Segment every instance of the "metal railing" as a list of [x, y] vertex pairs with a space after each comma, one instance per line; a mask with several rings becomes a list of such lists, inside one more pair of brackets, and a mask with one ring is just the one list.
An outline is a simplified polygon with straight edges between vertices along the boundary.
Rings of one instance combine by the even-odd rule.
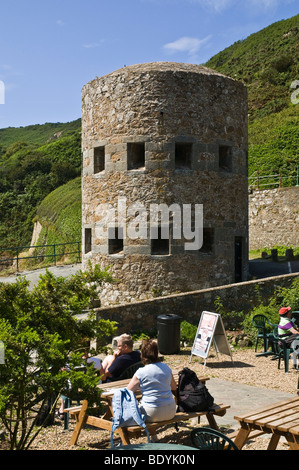
[[[0, 247], [0, 265], [8, 262], [13, 264], [14, 261], [16, 261], [16, 271], [19, 272], [19, 261], [25, 259], [52, 258], [54, 263], [49, 263], [56, 265], [57, 260], [59, 257], [73, 254], [77, 254], [77, 259], [79, 263], [81, 259], [81, 242], [76, 241], [76, 242], [61, 243], [57, 244], [39, 245], [32, 245], [24, 246], [10, 247], [6, 248]], [[45, 249], [52, 248], [52, 252], [48, 253], [36, 254], [24, 255], [24, 250], [37, 249], [40, 248]], [[71, 245], [75, 245], [76, 249], [73, 251], [65, 251], [59, 252], [60, 249], [57, 247], [68, 246]], [[6, 253], [9, 252], [13, 252], [14, 255], [11, 257], [1, 258], [1, 253]]]
[[251, 175], [248, 179], [249, 186], [249, 190], [254, 189], [258, 190], [267, 188], [269, 189], [277, 187], [282, 188], [280, 187], [286, 186], [286, 181], [288, 184], [287, 186], [299, 186], [299, 164], [297, 167], [297, 175], [287, 176], [282, 176], [280, 173], [278, 174], [261, 176], [258, 170]]

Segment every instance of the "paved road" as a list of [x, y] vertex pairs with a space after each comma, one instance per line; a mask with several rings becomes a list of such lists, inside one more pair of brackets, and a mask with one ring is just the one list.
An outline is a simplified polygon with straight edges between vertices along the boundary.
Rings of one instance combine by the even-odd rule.
[[270, 260], [259, 259], [255, 260], [250, 260], [249, 264], [249, 268], [251, 276], [258, 278], [263, 278], [280, 275], [287, 274], [295, 273], [299, 272], [299, 261], [294, 261], [286, 262], [288, 261], [280, 262], [274, 262]]
[[[250, 260], [249, 264], [251, 276], [259, 279], [274, 276], [286, 274], [299, 272], [299, 261], [285, 262], [274, 262], [270, 260], [259, 259], [255, 260]], [[15, 282], [18, 277], [26, 277], [30, 282], [30, 288], [38, 282], [40, 275], [46, 273], [46, 268], [30, 271], [24, 271], [18, 275], [14, 275], [3, 277], [0, 276], [0, 282]], [[82, 269], [81, 263], [76, 264], [61, 266], [54, 266], [47, 268], [49, 271], [58, 276], [63, 276], [67, 277]]]
[[47, 268], [51, 272], [56, 276], [68, 277], [69, 276], [76, 273], [78, 270], [82, 269], [81, 263], [77, 264], [60, 266], [52, 266], [52, 267], [23, 272], [18, 275], [13, 275], [5, 277], [0, 277], [0, 282], [8, 282], [13, 283], [18, 279], [26, 277], [27, 280], [30, 281], [30, 287], [33, 287], [39, 280], [41, 275], [45, 274]]

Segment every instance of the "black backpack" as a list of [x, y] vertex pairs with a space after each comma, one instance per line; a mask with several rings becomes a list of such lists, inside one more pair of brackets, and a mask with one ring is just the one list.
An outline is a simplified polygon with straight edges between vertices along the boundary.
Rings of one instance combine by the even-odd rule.
[[213, 407], [214, 399], [209, 392], [206, 386], [201, 382], [199, 380], [195, 372], [186, 367], [181, 371], [179, 372], [179, 376], [177, 392], [177, 402], [178, 406], [177, 411], [189, 412], [200, 411], [208, 411]]

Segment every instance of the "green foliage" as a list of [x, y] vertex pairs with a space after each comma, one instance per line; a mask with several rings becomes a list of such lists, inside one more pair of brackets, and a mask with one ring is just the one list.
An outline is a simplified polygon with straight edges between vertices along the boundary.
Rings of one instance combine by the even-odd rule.
[[[278, 287], [266, 306], [260, 298], [260, 303], [257, 307], [253, 309], [250, 315], [246, 315], [243, 322], [243, 326], [245, 333], [249, 336], [254, 340], [256, 337], [256, 328], [253, 327], [252, 323], [252, 319], [254, 315], [260, 314], [265, 315], [268, 319], [270, 323], [274, 324], [278, 324], [280, 320], [279, 313], [279, 309], [283, 306], [291, 306], [293, 311], [299, 311], [299, 278], [293, 281], [291, 288], [284, 288]], [[268, 326], [269, 332], [270, 332], [272, 328]], [[258, 291], [256, 295], [259, 295]]]
[[0, 129], [0, 142], [1, 140], [0, 158], [6, 152], [7, 148], [16, 142], [20, 142], [33, 144], [38, 147], [52, 141], [58, 133], [62, 133], [62, 136], [67, 136], [81, 129], [81, 119], [79, 119], [66, 123], [49, 123], [33, 125], [16, 128], [11, 127], [3, 129]]
[[[298, 26], [299, 14], [289, 19], [277, 22], [248, 37], [242, 41], [238, 41], [210, 59], [205, 65], [245, 83], [248, 89], [250, 116], [251, 121], [262, 115], [266, 103], [273, 103], [268, 109], [270, 114], [274, 109], [279, 112], [283, 107], [288, 107], [290, 100], [289, 88], [292, 81], [298, 79], [297, 75], [299, 62], [297, 44], [298, 46], [299, 30]], [[276, 99], [282, 99], [279, 110], [275, 104]]]
[[184, 321], [182, 321], [180, 325], [180, 337], [181, 341], [185, 342], [192, 345], [194, 341], [197, 330], [197, 326], [189, 323], [190, 322]]
[[222, 318], [225, 328], [233, 330], [239, 327], [242, 323], [244, 319], [245, 315], [243, 311], [231, 311], [227, 312], [224, 307], [221, 299], [218, 295], [214, 301], [215, 309], [216, 313], [221, 314]]
[[[39, 221], [43, 227], [38, 239], [36, 245], [67, 243], [81, 241], [81, 179], [78, 177], [59, 187], [48, 195], [43, 200], [37, 209], [34, 221]], [[56, 253], [61, 254], [74, 251], [73, 255], [68, 256], [69, 260], [76, 261], [78, 257], [77, 255], [78, 249], [77, 243], [72, 245], [62, 246], [57, 247]], [[35, 248], [35, 255], [45, 255], [49, 256], [53, 254], [53, 247]], [[31, 264], [41, 262], [37, 259], [31, 260]], [[48, 257], [45, 262], [53, 262], [52, 258]]]
[[[36, 126], [29, 126], [28, 135], [32, 137], [32, 141], [27, 140], [18, 140], [8, 146], [0, 161], [0, 243], [1, 247], [29, 245], [32, 234], [32, 221], [39, 205], [47, 195], [57, 188], [80, 176], [81, 172], [81, 142], [80, 131], [76, 130], [77, 124], [72, 126], [66, 126], [59, 139], [37, 146], [37, 138], [33, 139], [31, 128]], [[43, 126], [37, 126], [37, 130], [44, 136]], [[75, 224], [77, 229], [76, 234], [80, 231], [81, 240], [81, 229]], [[22, 137], [25, 139], [25, 132], [24, 127]], [[73, 131], [66, 129], [75, 127]], [[47, 129], [52, 126], [45, 124]], [[74, 220], [69, 220], [71, 225]], [[60, 124], [61, 130], [64, 125]]]
[[264, 176], [281, 173], [283, 178], [283, 186], [296, 185], [296, 166], [298, 162], [298, 140], [299, 106], [291, 104], [291, 83], [299, 78], [299, 56], [298, 51], [299, 29], [299, 14], [290, 19], [279, 21], [241, 41], [235, 43], [210, 59], [205, 65], [244, 83], [248, 91], [249, 123], [249, 177], [258, 170]]
[[[87, 368], [87, 373], [83, 374], [74, 368], [80, 364], [83, 350], [86, 339], [94, 338], [102, 342], [115, 333], [117, 323], [103, 320], [97, 321], [93, 314], [79, 318], [79, 314], [90, 305], [91, 300], [95, 297], [102, 283], [113, 281], [108, 271], [102, 272], [98, 266], [85, 272], [80, 271], [69, 278], [56, 277], [49, 272], [40, 277], [40, 282], [30, 291], [28, 287], [29, 283], [24, 279], [11, 284], [0, 283], [0, 338], [5, 348], [5, 363], [0, 365], [0, 420], [8, 433], [11, 449], [27, 449], [40, 430], [37, 425], [42, 415], [43, 406], [53, 395], [57, 397], [68, 388], [69, 379], [72, 385], [72, 390], [68, 390], [68, 396], [72, 397], [72, 392], [81, 389], [84, 397], [92, 403], [99, 404], [100, 392], [98, 385], [99, 378], [93, 367]], [[65, 370], [66, 363], [69, 367], [69, 371]]]

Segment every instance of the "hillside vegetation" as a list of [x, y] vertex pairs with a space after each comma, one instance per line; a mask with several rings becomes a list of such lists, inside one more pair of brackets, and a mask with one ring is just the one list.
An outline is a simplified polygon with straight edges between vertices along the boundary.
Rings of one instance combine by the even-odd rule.
[[[296, 166], [299, 162], [299, 136], [298, 132], [299, 120], [299, 104], [292, 103], [291, 96], [299, 87], [299, 15], [288, 19], [277, 22], [241, 41], [235, 43], [210, 59], [205, 65], [242, 82], [246, 85], [248, 92], [249, 122], [249, 166], [248, 171], [249, 177], [258, 170], [263, 176], [281, 173], [284, 185], [294, 185], [296, 180]], [[298, 79], [298, 84], [293, 84]], [[291, 88], [292, 84], [297, 88]]]
[[[43, 226], [40, 241], [51, 243], [56, 243], [81, 239], [81, 190], [79, 177], [81, 170], [81, 119], [68, 123], [49, 123], [24, 127], [0, 129], [0, 247], [30, 244], [34, 220], [39, 220]], [[249, 177], [259, 170], [261, 177], [281, 173], [283, 186], [296, 184], [296, 168], [299, 163], [298, 149], [299, 145], [299, 104], [291, 103], [292, 83], [298, 80], [298, 99], [299, 97], [299, 15], [292, 18], [275, 23], [243, 40], [238, 41], [210, 59], [205, 65], [244, 83], [248, 90], [249, 116]]]
[[[31, 239], [33, 226], [33, 219], [36, 215], [37, 209], [46, 196], [56, 189], [81, 175], [81, 147], [80, 120], [73, 123], [65, 124], [30, 126], [22, 128], [10, 128], [0, 130], [2, 152], [0, 156], [0, 244], [1, 248], [15, 246], [28, 245]], [[80, 202], [80, 189], [76, 196]], [[66, 195], [66, 201], [70, 197]], [[6, 146], [2, 145], [6, 141]], [[78, 237], [80, 230], [76, 235]]]

